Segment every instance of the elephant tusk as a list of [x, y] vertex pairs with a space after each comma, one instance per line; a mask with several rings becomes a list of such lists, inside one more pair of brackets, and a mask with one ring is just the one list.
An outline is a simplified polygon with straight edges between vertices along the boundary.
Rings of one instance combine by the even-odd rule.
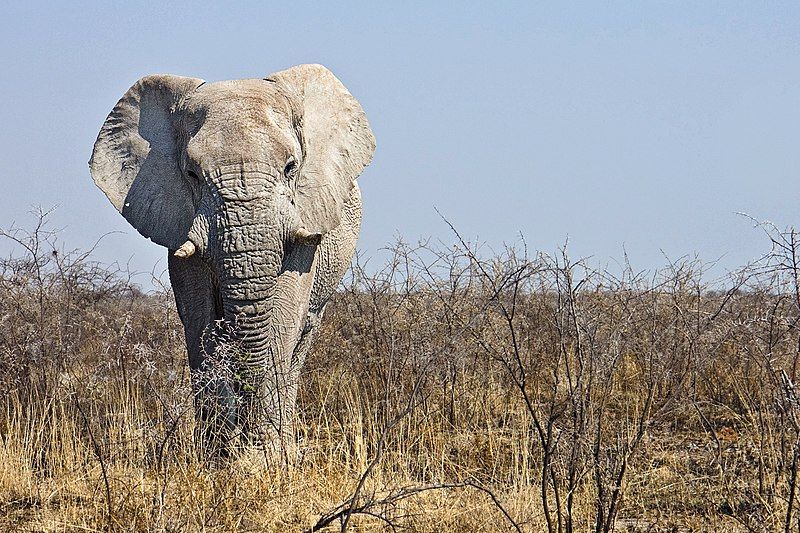
[[188, 240], [183, 244], [175, 251], [174, 256], [181, 258], [187, 258], [193, 255], [196, 251], [196, 247], [192, 241]]
[[319, 233], [311, 233], [303, 227], [296, 229], [293, 236], [295, 240], [303, 244], [311, 245], [319, 243], [322, 235]]

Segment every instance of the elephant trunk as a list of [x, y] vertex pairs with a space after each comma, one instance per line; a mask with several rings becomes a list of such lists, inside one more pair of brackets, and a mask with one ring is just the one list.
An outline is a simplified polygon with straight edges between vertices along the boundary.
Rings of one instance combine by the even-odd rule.
[[221, 213], [224, 230], [218, 234], [219, 246], [218, 266], [222, 312], [226, 324], [231, 326], [230, 350], [225, 356], [231, 366], [234, 390], [238, 400], [236, 425], [246, 443], [262, 448], [283, 451], [293, 435], [293, 418], [294, 398], [290, 365], [291, 353], [287, 353], [286, 330], [282, 321], [286, 307], [292, 304], [279, 288], [279, 279], [291, 230], [291, 221], [279, 210], [253, 202], [225, 204]]

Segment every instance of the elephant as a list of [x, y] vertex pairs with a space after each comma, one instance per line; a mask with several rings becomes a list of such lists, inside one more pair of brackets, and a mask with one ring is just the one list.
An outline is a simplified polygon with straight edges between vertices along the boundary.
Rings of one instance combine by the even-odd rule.
[[121, 214], [139, 233], [169, 250], [168, 271], [178, 313], [183, 325], [201, 440], [217, 454], [235, 458], [247, 450], [268, 455], [284, 453], [294, 445], [297, 390], [300, 371], [325, 308], [352, 260], [361, 225], [362, 203], [356, 179], [372, 159], [376, 142], [361, 105], [329, 70], [320, 65], [299, 65], [263, 78], [212, 82], [175, 75], [152, 75], [141, 78], [122, 96], [100, 129], [89, 164], [92, 179]]

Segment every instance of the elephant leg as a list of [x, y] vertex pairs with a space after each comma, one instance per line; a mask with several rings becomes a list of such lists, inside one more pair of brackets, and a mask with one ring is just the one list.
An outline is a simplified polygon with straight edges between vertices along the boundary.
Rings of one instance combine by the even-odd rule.
[[323, 309], [317, 311], [309, 310], [293, 351], [286, 371], [287, 375], [282, 384], [283, 390], [281, 395], [284, 403], [281, 427], [274, 427], [275, 433], [279, 435], [280, 448], [275, 450], [279, 455], [284, 465], [292, 464], [298, 457], [299, 451], [295, 437], [296, 401], [301, 370], [307, 354], [313, 342], [314, 337], [320, 323]]
[[[296, 406], [296, 399], [300, 374], [307, 355], [312, 345], [324, 311], [324, 305], [323, 308], [318, 310], [309, 310], [305, 322], [297, 343], [292, 354], [289, 371], [291, 376], [289, 380], [291, 388], [288, 392], [289, 401], [290, 405]], [[292, 420], [294, 420], [294, 413], [292, 413]]]
[[183, 324], [193, 387], [199, 440], [215, 455], [226, 455], [231, 451], [232, 439], [236, 433], [236, 397], [227, 368], [218, 354], [220, 343], [225, 341], [218, 325], [222, 315], [222, 309], [213, 275], [200, 257], [176, 258], [170, 254], [168, 258], [169, 273], [179, 316]]

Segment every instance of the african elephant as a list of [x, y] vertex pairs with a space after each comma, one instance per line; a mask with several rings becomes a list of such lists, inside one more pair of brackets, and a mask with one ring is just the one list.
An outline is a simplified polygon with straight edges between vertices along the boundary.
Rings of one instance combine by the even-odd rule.
[[376, 144], [362, 107], [333, 74], [321, 65], [300, 65], [264, 78], [207, 83], [200, 79], [170, 75], [151, 75], [138, 80], [120, 99], [101, 128], [89, 164], [93, 180], [131, 225], [147, 238], [169, 249], [168, 269], [178, 311], [183, 324], [199, 420], [215, 450], [228, 456], [244, 450], [282, 451], [293, 443], [298, 374], [324, 309], [352, 258], [361, 223], [361, 200], [356, 178], [370, 162]]

